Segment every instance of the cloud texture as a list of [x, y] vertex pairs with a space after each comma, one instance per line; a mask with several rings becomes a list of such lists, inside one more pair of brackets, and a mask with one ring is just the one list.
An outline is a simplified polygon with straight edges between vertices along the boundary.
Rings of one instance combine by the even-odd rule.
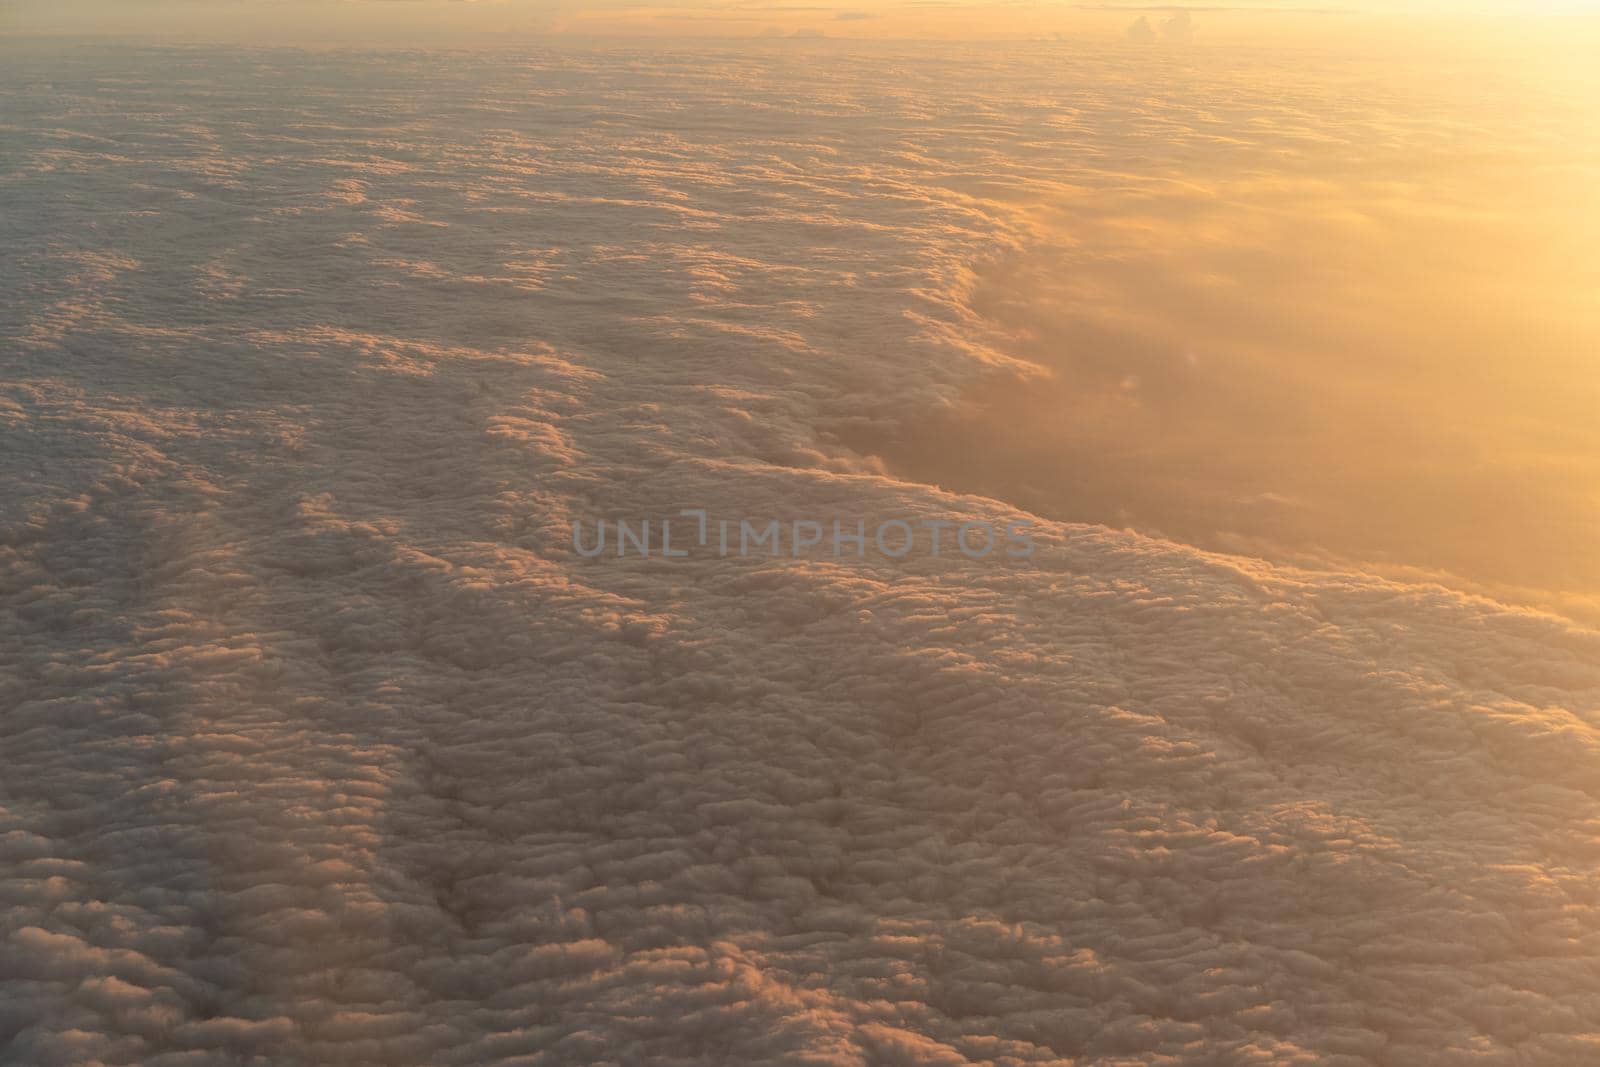
[[[1027, 519], [1004, 505], [895, 480], [840, 442], [852, 429], [944, 405], [987, 369], [1028, 373], [971, 305], [976, 264], [1029, 241], [1041, 184], [1132, 166], [1125, 117], [1145, 77], [1114, 56], [993, 69], [958, 51], [817, 58], [622, 52], [484, 58], [77, 50], [6, 66], [4, 197], [5, 378], [0, 387], [0, 896], [0, 1059], [26, 1064], [347, 1064], [1586, 1063], [1599, 1055], [1600, 636], [1575, 624], [1429, 586], [1268, 566], [1093, 526], [1042, 523], [1030, 562], [578, 558], [568, 541], [572, 521], [676, 514]], [[1165, 144], [1213, 134], [1164, 127]]]

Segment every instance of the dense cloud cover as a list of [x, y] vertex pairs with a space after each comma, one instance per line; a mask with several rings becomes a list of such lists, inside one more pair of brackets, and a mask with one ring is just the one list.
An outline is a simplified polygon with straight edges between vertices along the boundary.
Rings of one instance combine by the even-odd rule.
[[[989, 60], [959, 53], [446, 57], [116, 51], [21, 59], [6, 68], [0, 500], [0, 1060], [31, 1065], [294, 1063], [1590, 1063], [1600, 1056], [1600, 634], [1434, 586], [1282, 568], [1098, 527], [1036, 521], [1034, 558], [578, 558], [569, 546], [572, 521], [676, 515], [1028, 520], [999, 503], [894, 479], [841, 440], [938, 404], [1013, 356], [971, 306], [976, 264], [1027, 243], [1040, 182], [1102, 181], [1216, 135], [1179, 102], [1141, 104], [1124, 56], [1019, 63], [967, 92]], [[1308, 133], [1285, 120], [1261, 157]]]

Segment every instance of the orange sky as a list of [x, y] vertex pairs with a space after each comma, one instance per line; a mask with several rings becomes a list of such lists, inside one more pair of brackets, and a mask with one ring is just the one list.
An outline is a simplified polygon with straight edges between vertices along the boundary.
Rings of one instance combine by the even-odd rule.
[[1366, 0], [1354, 4], [1245, 0], [1226, 6], [1128, 4], [913, 2], [909, 0], [817, 0], [800, 4], [769, 0], [415, 0], [406, 3], [389, 0], [241, 0], [225, 4], [177, 0], [10, 0], [0, 12], [0, 28], [13, 34], [94, 34], [288, 41], [331, 40], [346, 43], [415, 42], [443, 38], [516, 35], [776, 36], [791, 35], [861, 38], [1034, 36], [1056, 33], [1119, 36], [1141, 15], [1157, 23], [1178, 7], [1193, 7], [1198, 38], [1219, 40], [1283, 32], [1336, 35], [1361, 31], [1361, 25], [1402, 15], [1430, 14], [1458, 24], [1476, 22], [1478, 16], [1539, 15], [1600, 15], [1600, 0]]

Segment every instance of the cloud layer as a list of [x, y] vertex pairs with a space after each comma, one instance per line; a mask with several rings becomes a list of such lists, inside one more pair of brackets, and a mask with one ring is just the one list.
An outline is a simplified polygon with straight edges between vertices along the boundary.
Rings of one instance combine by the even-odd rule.
[[1132, 143], [1212, 138], [1190, 127], [1125, 132], [1147, 72], [1124, 54], [1001, 68], [959, 52], [807, 58], [624, 52], [485, 58], [77, 50], [5, 68], [12, 95], [0, 217], [7, 372], [0, 388], [0, 894], [0, 1059], [29, 1064], [387, 1063], [1586, 1063], [1597, 1054], [1600, 636], [1567, 622], [1429, 586], [1278, 568], [1090, 525], [1042, 524], [1031, 562], [576, 558], [568, 542], [572, 520], [676, 514], [1026, 519], [1005, 505], [896, 480], [841, 442], [852, 430], [947, 404], [986, 369], [1028, 373], [971, 304], [979, 264], [1033, 240], [1042, 189], [1134, 166]]

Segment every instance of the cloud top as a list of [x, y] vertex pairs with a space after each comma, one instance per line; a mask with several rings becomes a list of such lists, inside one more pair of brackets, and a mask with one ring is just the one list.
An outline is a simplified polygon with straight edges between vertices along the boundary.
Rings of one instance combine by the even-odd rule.
[[[1123, 180], [1148, 136], [1127, 123], [1169, 120], [1177, 147], [1217, 133], [1183, 109], [1147, 112], [1149, 64], [1116, 47], [1064, 75], [1058, 51], [1002, 67], [960, 51], [883, 60], [830, 49], [719, 55], [630, 52], [510, 55], [68, 50], [0, 72], [20, 106], [0, 176], [10, 201], [0, 323], [11, 362], [0, 396], [0, 760], [8, 768], [0, 811], [0, 1057], [20, 1063], [947, 1063], [1372, 1062], [1485, 1057], [1579, 1064], [1593, 1048], [1595, 783], [1600, 777], [1600, 636], [1571, 622], [1428, 585], [1268, 565], [1093, 525], [1041, 522], [1037, 558], [1012, 566], [920, 552], [905, 560], [580, 559], [567, 544], [573, 520], [677, 514], [1028, 519], [1010, 506], [891, 477], [844, 438], [948, 403], [984, 373], [1031, 371], [973, 305], [979, 262], [1036, 240], [1041, 190]], [[1304, 134], [1282, 117], [1265, 152]]]

